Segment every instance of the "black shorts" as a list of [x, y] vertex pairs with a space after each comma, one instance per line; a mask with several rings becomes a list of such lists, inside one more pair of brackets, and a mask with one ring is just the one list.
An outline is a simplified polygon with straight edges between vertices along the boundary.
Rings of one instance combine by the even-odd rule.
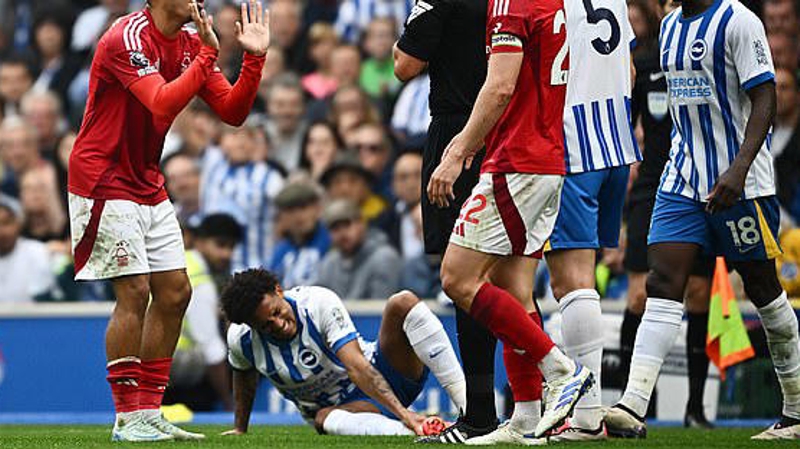
[[[629, 202], [627, 212], [626, 245], [624, 259], [624, 267], [630, 272], [647, 273], [649, 269], [647, 253], [649, 229], [655, 203], [655, 190], [650, 197], [640, 198]], [[715, 267], [715, 258], [698, 254], [690, 274], [709, 278], [712, 277]]]
[[422, 209], [425, 251], [428, 254], [443, 254], [448, 244], [451, 232], [459, 215], [461, 205], [468, 199], [473, 188], [478, 181], [484, 153], [483, 150], [476, 156], [469, 170], [463, 171], [454, 184], [455, 200], [446, 208], [440, 208], [430, 203], [427, 196], [427, 186], [430, 179], [441, 159], [444, 150], [454, 136], [462, 130], [470, 115], [455, 114], [434, 116], [428, 130], [428, 136], [423, 155], [422, 193]]

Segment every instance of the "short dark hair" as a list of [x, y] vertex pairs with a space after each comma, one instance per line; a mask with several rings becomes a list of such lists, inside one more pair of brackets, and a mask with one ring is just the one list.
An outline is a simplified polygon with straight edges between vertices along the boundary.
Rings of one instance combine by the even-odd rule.
[[243, 231], [240, 225], [231, 215], [222, 213], [207, 215], [202, 221], [195, 231], [196, 238], [217, 238], [226, 239], [237, 243], [241, 241], [243, 236]]
[[239, 324], [244, 323], [251, 319], [265, 295], [275, 293], [279, 284], [278, 276], [262, 268], [255, 268], [236, 273], [223, 289], [221, 296], [222, 307], [226, 316], [231, 322]]

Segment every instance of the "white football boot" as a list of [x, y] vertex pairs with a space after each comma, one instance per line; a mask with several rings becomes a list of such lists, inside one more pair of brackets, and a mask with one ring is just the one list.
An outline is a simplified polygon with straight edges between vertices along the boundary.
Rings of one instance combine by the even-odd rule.
[[484, 446], [488, 445], [505, 444], [510, 444], [532, 446], [546, 445], [548, 441], [544, 438], [536, 438], [531, 434], [525, 435], [521, 433], [512, 426], [510, 421], [505, 421], [494, 431], [488, 434], [466, 440], [466, 445]]
[[781, 421], [773, 425], [764, 431], [751, 437], [752, 440], [800, 440], [800, 421], [793, 419], [784, 417]]
[[205, 435], [186, 431], [176, 426], [168, 421], [159, 410], [147, 410], [142, 412], [143, 418], [146, 423], [163, 433], [171, 436], [178, 441], [196, 441], [205, 439]]
[[118, 414], [112, 432], [111, 440], [114, 442], [149, 442], [172, 441], [176, 437], [162, 432], [145, 421], [141, 412], [131, 412]]
[[540, 437], [559, 425], [571, 414], [579, 399], [590, 389], [594, 382], [594, 376], [590, 371], [579, 363], [575, 363], [575, 368], [573, 372], [548, 382], [544, 403], [545, 409], [542, 417], [536, 428], [535, 436]]

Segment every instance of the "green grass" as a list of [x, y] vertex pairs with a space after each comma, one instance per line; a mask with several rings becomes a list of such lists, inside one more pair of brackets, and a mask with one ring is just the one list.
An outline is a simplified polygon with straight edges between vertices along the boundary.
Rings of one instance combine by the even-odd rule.
[[[110, 429], [106, 426], [0, 426], [0, 449], [77, 448], [83, 449], [96, 448], [118, 448], [131, 447], [136, 448], [159, 447], [180, 448], [274, 449], [289, 448], [296, 449], [346, 449], [377, 448], [384, 449], [416, 447], [411, 437], [347, 437], [319, 436], [309, 427], [299, 427], [283, 426], [277, 427], [255, 426], [246, 436], [226, 437], [218, 435], [227, 428], [221, 426], [190, 426], [186, 429], [207, 433], [208, 440], [197, 443], [113, 444], [109, 442]], [[760, 429], [720, 429], [710, 432], [669, 428], [650, 429], [648, 440], [614, 440], [603, 443], [588, 443], [570, 446], [598, 448], [612, 447], [627, 448], [691, 448], [788, 447], [797, 447], [795, 442], [753, 442], [748, 438]]]

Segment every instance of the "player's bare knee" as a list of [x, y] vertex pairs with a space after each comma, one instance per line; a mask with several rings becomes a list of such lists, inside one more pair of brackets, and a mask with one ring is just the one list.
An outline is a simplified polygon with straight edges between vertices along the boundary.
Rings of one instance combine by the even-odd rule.
[[143, 276], [137, 276], [124, 279], [124, 281], [117, 282], [114, 287], [117, 303], [116, 308], [120, 311], [126, 310], [131, 311], [143, 311], [146, 309], [150, 295], [150, 286], [147, 278]]
[[752, 302], [758, 307], [762, 307], [768, 304], [780, 295], [783, 289], [778, 278], [773, 261], [766, 261], [763, 263], [755, 263], [735, 264], [736, 271], [741, 275], [745, 292]]
[[180, 283], [176, 283], [168, 288], [164, 289], [154, 296], [160, 307], [173, 309], [173, 313], [183, 314], [188, 306], [192, 292], [191, 285], [187, 282], [182, 282]]
[[411, 309], [419, 303], [420, 299], [413, 293], [407, 290], [403, 290], [391, 296], [386, 304], [387, 312], [401, 317], [405, 317]]
[[654, 265], [649, 272], [646, 281], [646, 296], [667, 299], [674, 299], [680, 301], [683, 297], [684, 282], [682, 282], [681, 276], [670, 272], [669, 267], [657, 266]]

